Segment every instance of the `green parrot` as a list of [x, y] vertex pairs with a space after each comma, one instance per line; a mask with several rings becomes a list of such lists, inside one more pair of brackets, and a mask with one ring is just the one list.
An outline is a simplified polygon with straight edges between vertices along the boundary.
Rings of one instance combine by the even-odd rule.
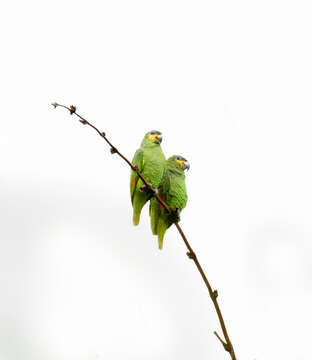
[[[159, 131], [153, 130], [145, 135], [141, 144], [141, 146], [136, 152], [132, 161], [133, 165], [138, 167], [139, 171], [147, 182], [149, 184], [155, 189], [157, 188], [163, 176], [165, 168], [166, 160], [161, 148], [160, 144], [162, 140], [162, 135]], [[130, 183], [130, 188], [131, 200], [133, 207], [133, 225], [139, 225], [141, 211], [146, 202], [151, 198], [152, 194], [147, 191], [144, 191], [144, 184], [140, 178], [138, 178], [137, 173], [131, 170]]]
[[153, 197], [150, 202], [150, 208], [151, 226], [153, 234], [158, 236], [158, 241], [159, 249], [162, 249], [163, 245], [163, 239], [166, 231], [174, 222], [178, 222], [180, 218], [179, 214], [186, 205], [187, 201], [187, 195], [184, 170], [189, 170], [190, 166], [189, 162], [184, 158], [180, 156], [174, 155], [167, 160], [164, 174], [158, 188], [158, 194], [165, 203], [166, 203], [173, 213], [169, 214], [159, 202]]

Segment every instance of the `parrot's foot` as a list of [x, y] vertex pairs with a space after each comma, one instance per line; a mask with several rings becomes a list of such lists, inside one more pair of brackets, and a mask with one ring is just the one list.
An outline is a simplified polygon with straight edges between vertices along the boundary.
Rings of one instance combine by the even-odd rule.
[[140, 187], [140, 191], [145, 192], [149, 195], [152, 195], [150, 196], [154, 195], [155, 191], [152, 186], [152, 184], [148, 184], [148, 186], [144, 185]]
[[173, 212], [172, 210], [172, 213], [167, 216], [169, 216], [169, 220], [174, 223], [178, 223], [180, 220], [180, 213], [177, 206], [176, 208]]

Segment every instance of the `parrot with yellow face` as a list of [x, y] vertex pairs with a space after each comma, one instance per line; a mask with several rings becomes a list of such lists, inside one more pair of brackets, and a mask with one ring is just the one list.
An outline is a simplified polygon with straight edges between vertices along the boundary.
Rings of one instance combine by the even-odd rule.
[[[153, 189], [157, 189], [158, 186], [163, 176], [165, 168], [166, 160], [160, 145], [162, 141], [162, 135], [159, 131], [153, 130], [145, 134], [140, 147], [136, 152], [132, 161], [132, 164], [137, 167], [139, 171], [147, 183], [151, 185]], [[152, 194], [148, 191], [144, 191], [144, 184], [135, 171], [131, 170], [130, 181], [130, 192], [133, 209], [133, 225], [139, 225], [141, 211], [146, 202], [151, 198]]]
[[174, 223], [180, 221], [179, 213], [185, 208], [187, 201], [187, 194], [185, 182], [185, 176], [184, 171], [189, 170], [190, 166], [189, 162], [184, 158], [182, 156], [174, 155], [167, 160], [164, 174], [158, 188], [158, 194], [160, 197], [168, 206], [172, 210], [172, 214], [169, 214], [163, 206], [159, 203], [155, 197], [152, 198], [150, 202], [150, 210], [151, 226], [153, 234], [158, 236], [159, 249], [162, 249], [164, 236], [167, 229]]

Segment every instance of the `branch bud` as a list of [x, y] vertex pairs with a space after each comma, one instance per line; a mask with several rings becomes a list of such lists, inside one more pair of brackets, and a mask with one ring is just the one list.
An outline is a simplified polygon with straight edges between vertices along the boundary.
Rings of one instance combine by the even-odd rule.
[[229, 352], [230, 354], [231, 352], [232, 347], [228, 344], [226, 343], [224, 344], [223, 344], [225, 351]]
[[214, 298], [216, 299], [218, 296], [218, 291], [216, 290], [214, 290], [213, 293]]
[[69, 109], [71, 115], [75, 113], [77, 108], [75, 107], [77, 106], [71, 105], [70, 107], [70, 111]]
[[196, 254], [193, 252], [188, 252], [186, 253], [189, 258], [193, 260], [197, 259], [196, 258]]

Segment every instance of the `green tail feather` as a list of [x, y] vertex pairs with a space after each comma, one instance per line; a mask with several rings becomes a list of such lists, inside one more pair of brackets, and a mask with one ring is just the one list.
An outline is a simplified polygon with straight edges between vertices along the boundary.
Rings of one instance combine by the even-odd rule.
[[139, 224], [140, 220], [140, 216], [142, 209], [146, 202], [147, 202], [148, 198], [145, 193], [141, 193], [136, 195], [133, 200], [133, 223], [136, 227]]
[[163, 246], [163, 236], [165, 235], [162, 235], [162, 238], [159, 234], [158, 236], [158, 246], [159, 250], [162, 250]]
[[150, 201], [150, 212], [151, 224], [151, 228], [153, 235], [157, 235], [157, 225], [159, 213], [159, 209], [156, 207], [159, 206], [158, 201], [154, 198], [153, 197]]
[[157, 225], [158, 243], [160, 251], [163, 247], [163, 241], [165, 233], [168, 227], [167, 223], [163, 220], [165, 219], [160, 218]]
[[137, 226], [139, 224], [140, 220], [140, 212], [133, 212], [133, 222], [134, 226]]

